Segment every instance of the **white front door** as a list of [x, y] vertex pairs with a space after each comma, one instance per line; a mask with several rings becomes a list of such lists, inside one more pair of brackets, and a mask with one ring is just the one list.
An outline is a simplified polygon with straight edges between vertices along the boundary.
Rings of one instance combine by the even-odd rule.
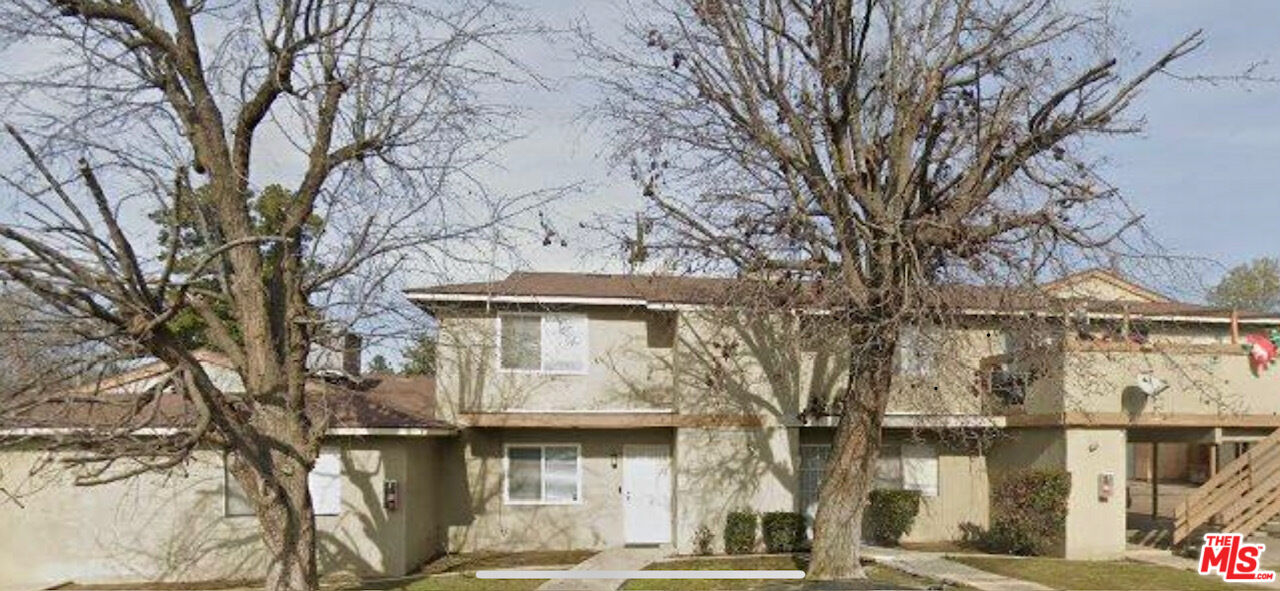
[[671, 542], [672, 517], [671, 512], [672, 488], [670, 446], [663, 444], [650, 445], [625, 445], [623, 481], [624, 521], [625, 540], [627, 544], [662, 544]]

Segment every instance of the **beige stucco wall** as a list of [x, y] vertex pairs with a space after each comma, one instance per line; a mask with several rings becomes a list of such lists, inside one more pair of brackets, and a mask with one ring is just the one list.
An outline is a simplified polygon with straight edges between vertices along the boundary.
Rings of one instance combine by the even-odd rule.
[[1151, 301], [1145, 294], [1138, 293], [1106, 280], [1089, 277], [1082, 277], [1077, 280], [1065, 282], [1053, 287], [1050, 292], [1056, 297], [1065, 298], [1083, 298], [1114, 301], [1131, 301], [1136, 302]]
[[[988, 467], [993, 483], [1015, 470], [1038, 468], [1067, 470], [1071, 476], [1071, 490], [1069, 494], [1064, 546], [1056, 553], [1070, 559], [1117, 559], [1123, 556], [1125, 541], [1126, 438], [1124, 429], [1085, 429], [1035, 428], [1007, 430], [1003, 437], [993, 443], [988, 453]], [[1108, 472], [1115, 478], [1110, 499], [1102, 500], [1099, 495], [1098, 476]]]
[[[72, 487], [66, 472], [50, 471], [29, 476], [31, 466], [43, 457], [43, 453], [29, 448], [0, 451], [0, 484], [17, 499], [0, 496], [0, 581], [49, 584], [72, 580], [83, 582], [251, 578], [260, 576], [265, 563], [255, 517], [225, 517], [222, 453], [214, 450], [200, 451], [184, 468], [165, 475], [149, 475], [97, 487]], [[433, 490], [429, 444], [424, 441], [343, 438], [330, 443], [342, 449], [342, 514], [317, 517], [319, 563], [325, 573], [403, 574], [442, 549], [432, 517], [423, 515]], [[400, 511], [388, 512], [382, 508], [383, 482], [389, 478], [400, 480], [406, 504]], [[416, 513], [409, 528], [410, 512]]]
[[961, 525], [970, 524], [986, 527], [989, 521], [989, 494], [990, 490], [985, 460], [982, 456], [951, 448], [939, 449], [939, 494], [934, 497], [924, 497], [915, 524], [903, 541], [924, 542], [955, 540], [961, 538]]
[[[794, 424], [795, 415], [806, 408], [811, 398], [830, 400], [845, 388], [848, 348], [837, 327], [822, 330], [820, 320], [803, 323], [788, 315], [766, 318], [714, 311], [692, 311], [680, 315], [675, 357], [678, 405], [681, 412], [714, 414], [731, 413], [759, 414], [786, 424]], [[975, 385], [981, 359], [1006, 352], [1006, 338], [994, 323], [975, 320], [924, 333], [919, 339], [922, 349], [914, 353], [922, 359], [925, 372], [920, 375], [898, 374], [888, 406], [889, 413], [974, 414], [981, 412], [982, 402]]]
[[797, 511], [799, 434], [797, 428], [771, 427], [760, 429], [678, 429], [676, 434], [677, 450], [677, 505], [676, 550], [686, 553], [692, 552], [695, 533], [700, 526], [709, 527], [715, 539], [714, 546], [718, 552], [723, 550], [723, 532], [727, 514], [733, 510], [778, 511]]
[[[1146, 352], [1090, 351], [1072, 351], [1066, 356], [1062, 381], [1065, 392], [1066, 411], [1124, 413], [1134, 417], [1164, 414], [1274, 414], [1280, 412], [1280, 371], [1262, 371], [1255, 375], [1242, 351], [1225, 346], [1222, 350], [1201, 352], [1163, 351], [1158, 349]], [[1134, 386], [1137, 376], [1148, 371], [1170, 386], [1153, 398], [1145, 396]]]
[[[969, 523], [985, 528], [989, 522], [989, 491], [988, 460], [981, 449], [969, 442], [939, 436], [937, 432], [894, 429], [884, 431], [882, 444], [897, 445], [914, 442], [923, 442], [934, 446], [938, 454], [938, 495], [922, 497], [918, 514], [912, 528], [902, 539], [907, 542], [934, 542], [960, 539], [962, 526]], [[831, 444], [834, 428], [805, 429], [801, 436], [804, 444]]]
[[[443, 479], [447, 488], [442, 494], [441, 514], [448, 530], [449, 550], [454, 551], [568, 549], [603, 548], [624, 545], [622, 492], [623, 446], [627, 444], [673, 444], [673, 434], [671, 429], [604, 430], [508, 429], [471, 429], [445, 451]], [[580, 444], [582, 474], [581, 503], [561, 505], [521, 505], [504, 503], [503, 445], [512, 443]]]
[[[588, 316], [588, 367], [585, 374], [542, 374], [498, 369], [496, 339], [498, 310], [463, 308], [438, 311], [440, 323], [437, 382], [438, 416], [448, 419], [461, 412], [512, 410], [608, 410], [669, 408], [673, 406], [671, 368], [673, 316], [667, 313], [652, 312], [637, 308], [607, 307], [587, 307], [573, 310]], [[513, 311], [543, 311], [539, 309], [509, 308]]]
[[[514, 372], [497, 369], [496, 331], [499, 309], [453, 308], [436, 311], [440, 322], [438, 386], [440, 415], [448, 418], [465, 411], [675, 409], [684, 414], [745, 414], [761, 416], [778, 424], [791, 424], [811, 398], [829, 399], [844, 387], [847, 347], [839, 345], [838, 331], [828, 338], [791, 315], [751, 316], [715, 310], [664, 312], [622, 307], [585, 306], [572, 309], [588, 316], [588, 370], [582, 375]], [[890, 400], [890, 413], [978, 413], [982, 405], [974, 381], [980, 359], [1005, 352], [1006, 338], [993, 323], [977, 320], [948, 328], [939, 338], [929, 338], [928, 375], [900, 379]], [[507, 307], [511, 311], [540, 311]]]

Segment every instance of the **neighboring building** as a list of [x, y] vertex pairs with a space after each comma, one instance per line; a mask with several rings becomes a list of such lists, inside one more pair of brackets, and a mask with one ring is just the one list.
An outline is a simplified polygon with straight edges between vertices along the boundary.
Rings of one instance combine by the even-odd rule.
[[[813, 512], [837, 418], [832, 401], [843, 387], [846, 356], [857, 352], [817, 307], [771, 312], [742, 307], [733, 281], [701, 278], [516, 272], [503, 280], [409, 290], [407, 297], [435, 317], [440, 331], [436, 380], [340, 376], [319, 383], [341, 418], [314, 475], [320, 526], [323, 570], [401, 575], [441, 551], [564, 549], [659, 544], [687, 553], [700, 526], [719, 536], [729, 510]], [[945, 326], [908, 327], [900, 335], [897, 375], [875, 478], [878, 486], [920, 490], [924, 501], [908, 541], [957, 539], [964, 524], [988, 525], [991, 483], [1013, 470], [1037, 466], [1065, 469], [1073, 478], [1063, 556], [1074, 558], [1117, 558], [1125, 548], [1127, 481], [1150, 471], [1142, 453], [1161, 442], [1160, 474], [1194, 481], [1197, 469], [1209, 483], [1192, 494], [1177, 527], [1192, 530], [1208, 510], [1246, 528], [1280, 509], [1280, 491], [1254, 487], [1239, 477], [1241, 467], [1280, 447], [1280, 370], [1253, 372], [1237, 335], [1280, 325], [1280, 318], [1245, 315], [1176, 302], [1103, 271], [1090, 271], [1032, 289], [945, 287], [951, 315]], [[176, 473], [86, 490], [54, 481], [17, 504], [0, 499], [0, 580], [34, 572], [30, 581], [249, 578], [261, 571], [255, 526], [224, 479], [221, 451], [211, 449]], [[13, 487], [40, 453], [33, 448], [0, 452], [0, 486]], [[398, 482], [401, 504], [387, 509], [385, 483]], [[1240, 510], [1220, 508], [1226, 494], [1255, 501]], [[234, 387], [235, 374], [223, 369], [220, 379]], [[49, 425], [15, 425], [12, 434]], [[121, 381], [145, 379], [152, 366]], [[1163, 458], [1183, 455], [1181, 469]]]
[[[68, 452], [51, 455], [40, 449], [47, 439], [111, 420], [115, 395], [123, 401], [152, 386], [167, 369], [160, 363], [151, 363], [110, 379], [91, 408], [73, 400], [26, 415], [20, 424], [0, 424], [0, 435], [8, 439], [0, 451], [0, 585], [163, 580], [242, 580], [262, 577], [266, 554], [258, 537], [258, 522], [225, 468], [223, 451], [203, 448], [178, 469], [98, 486], [74, 487], [67, 472], [51, 466], [33, 473], [34, 466], [65, 457]], [[436, 507], [446, 488], [440, 487], [441, 459], [436, 440], [457, 435], [454, 427], [433, 417], [434, 384], [430, 378], [374, 375], [309, 383], [317, 402], [330, 410], [333, 423], [310, 480], [317, 517], [318, 560], [323, 571], [364, 576], [405, 574], [445, 549]], [[200, 352], [199, 359], [213, 380], [232, 393], [239, 388], [239, 379], [222, 357]], [[181, 402], [162, 398], [159, 420], [151, 422], [151, 432], [182, 421]], [[384, 488], [393, 482], [401, 497], [397, 507], [388, 506]]]

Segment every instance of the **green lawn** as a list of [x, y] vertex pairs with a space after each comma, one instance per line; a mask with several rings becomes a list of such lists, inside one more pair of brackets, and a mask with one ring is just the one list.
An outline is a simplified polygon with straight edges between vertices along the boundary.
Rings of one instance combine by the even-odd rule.
[[[707, 557], [678, 559], [651, 564], [644, 570], [782, 570], [797, 569], [804, 570], [807, 566], [807, 555], [770, 555], [761, 556]], [[628, 591], [719, 591], [748, 590], [780, 582], [775, 580], [725, 579], [634, 579], [626, 582], [621, 589]], [[866, 565], [867, 576], [877, 582], [892, 586], [925, 589], [936, 582], [877, 565]]]
[[477, 579], [474, 574], [476, 570], [499, 569], [513, 569], [533, 567], [572, 566], [594, 555], [596, 551], [573, 550], [506, 553], [479, 553], [447, 555], [423, 566], [421, 579], [406, 578], [374, 584], [364, 582], [350, 589], [381, 591], [533, 591], [547, 579]]
[[[404, 586], [394, 588], [395, 591], [480, 591], [484, 590], [503, 591], [532, 591], [546, 581], [545, 579], [488, 579], [484, 580], [475, 578], [473, 574], [445, 574], [429, 576]], [[360, 589], [370, 589], [367, 585]]]
[[1167, 567], [1126, 561], [1082, 561], [1045, 558], [1023, 558], [972, 556], [950, 556], [951, 560], [1003, 576], [1035, 582], [1057, 589], [1086, 590], [1158, 591], [1174, 589], [1189, 591], [1216, 591], [1236, 589], [1258, 589], [1256, 585], [1228, 585], [1216, 576], [1202, 576], [1194, 572]]
[[497, 552], [485, 552], [450, 554], [441, 557], [424, 566], [422, 570], [422, 574], [436, 574], [450, 572], [470, 572], [489, 569], [514, 569], [535, 566], [570, 566], [575, 565], [596, 554], [595, 550], [567, 550], [561, 551]]

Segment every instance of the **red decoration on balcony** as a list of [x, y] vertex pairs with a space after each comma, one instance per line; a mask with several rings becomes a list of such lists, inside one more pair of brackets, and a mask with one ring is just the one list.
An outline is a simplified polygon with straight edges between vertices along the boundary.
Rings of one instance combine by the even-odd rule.
[[1273, 330], [1270, 335], [1266, 336], [1257, 334], [1251, 334], [1244, 337], [1244, 346], [1249, 355], [1252, 368], [1256, 374], [1276, 362], [1278, 352], [1277, 339], [1280, 335], [1280, 331]]

